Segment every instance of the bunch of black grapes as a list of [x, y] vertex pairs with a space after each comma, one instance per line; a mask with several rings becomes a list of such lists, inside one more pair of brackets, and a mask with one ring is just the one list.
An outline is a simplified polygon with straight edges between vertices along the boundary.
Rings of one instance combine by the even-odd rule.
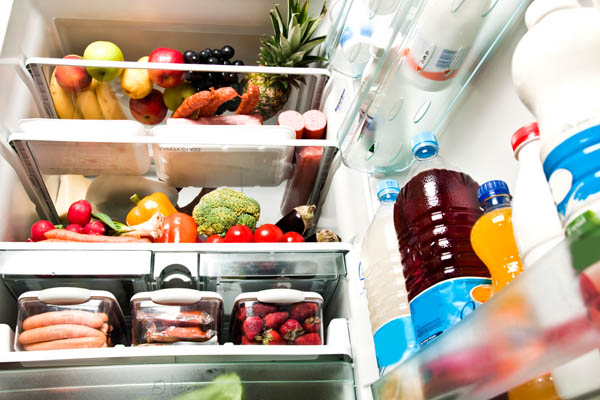
[[[217, 89], [223, 87], [233, 87], [240, 95], [241, 87], [236, 73], [222, 72], [210, 72], [190, 71], [185, 74], [185, 80], [189, 82], [196, 91], [207, 90], [211, 88]], [[235, 65], [244, 65], [242, 60], [229, 61], [233, 58], [235, 51], [233, 47], [229, 45], [225, 45], [220, 49], [212, 49], [207, 48], [199, 52], [192, 50], [185, 51], [183, 55], [185, 63], [194, 64]], [[225, 103], [217, 110], [216, 115], [219, 115], [226, 111], [235, 111], [240, 103], [240, 99], [236, 98]]]

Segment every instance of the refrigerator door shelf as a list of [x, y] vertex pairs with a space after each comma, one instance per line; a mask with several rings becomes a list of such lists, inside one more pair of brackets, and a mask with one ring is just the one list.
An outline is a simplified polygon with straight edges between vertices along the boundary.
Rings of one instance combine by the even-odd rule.
[[392, 399], [402, 393], [412, 399], [445, 397], [451, 394], [460, 398], [479, 399], [489, 399], [597, 348], [600, 338], [600, 332], [589, 318], [571, 262], [567, 243], [563, 241], [532, 267], [520, 275], [498, 294], [473, 312], [462, 322], [423, 348], [413, 356], [371, 386], [375, 399]]

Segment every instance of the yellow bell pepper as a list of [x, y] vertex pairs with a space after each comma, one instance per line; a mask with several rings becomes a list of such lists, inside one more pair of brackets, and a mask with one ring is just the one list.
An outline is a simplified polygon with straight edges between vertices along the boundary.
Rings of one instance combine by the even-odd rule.
[[132, 226], [140, 224], [150, 219], [155, 213], [159, 212], [165, 217], [177, 212], [176, 208], [171, 203], [169, 198], [163, 193], [157, 192], [147, 196], [140, 200], [139, 196], [135, 194], [129, 199], [137, 205], [131, 209], [127, 215], [126, 220], [127, 225]]

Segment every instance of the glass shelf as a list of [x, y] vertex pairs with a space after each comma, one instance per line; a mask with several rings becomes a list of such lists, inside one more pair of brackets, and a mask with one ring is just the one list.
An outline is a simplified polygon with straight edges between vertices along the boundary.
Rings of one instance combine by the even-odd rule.
[[[462, 322], [432, 342], [371, 386], [375, 399], [392, 399], [399, 398], [422, 399], [453, 397], [475, 399], [489, 399], [529, 380], [546, 373], [597, 348], [600, 341], [600, 332], [588, 319], [579, 288], [578, 280], [571, 266], [570, 253], [567, 244], [563, 241], [530, 269], [521, 274], [497, 295], [470, 315]], [[598, 387], [597, 373], [600, 357], [590, 360], [575, 360], [593, 367], [587, 369], [587, 376], [579, 378]], [[553, 370], [554, 383], [559, 389], [561, 384]], [[581, 365], [577, 373], [582, 374]], [[572, 383], [567, 379], [567, 385]]]

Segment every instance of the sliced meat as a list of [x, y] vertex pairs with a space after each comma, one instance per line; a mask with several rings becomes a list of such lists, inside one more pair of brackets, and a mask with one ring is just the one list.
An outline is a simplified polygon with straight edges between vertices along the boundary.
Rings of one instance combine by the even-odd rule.
[[303, 137], [306, 139], [322, 139], [324, 135], [327, 124], [327, 119], [324, 113], [318, 110], [309, 110], [302, 115], [304, 120], [304, 133]]
[[212, 89], [198, 92], [186, 98], [173, 114], [171, 118], [184, 118], [189, 116], [197, 110], [205, 107], [212, 101], [214, 90]]
[[278, 119], [278, 125], [290, 127], [292, 129], [296, 132], [296, 139], [302, 139], [305, 126], [304, 119], [301, 113], [294, 110], [287, 110], [279, 114]]
[[79, 310], [66, 310], [64, 311], [56, 311], [39, 314], [26, 318], [22, 323], [23, 330], [28, 330], [52, 325], [71, 324], [82, 325], [97, 329], [101, 328], [104, 322], [104, 316], [108, 321], [108, 318], [105, 313], [96, 313]]
[[257, 85], [253, 84], [249, 84], [245, 93], [241, 97], [241, 102], [236, 110], [235, 114], [251, 114], [258, 104], [260, 96], [260, 90]]
[[185, 326], [190, 327], [204, 325], [214, 322], [214, 319], [208, 314], [201, 311], [180, 311], [179, 313], [167, 314], [158, 314], [154, 315], [140, 314], [135, 318], [143, 323], [153, 324], [157, 324], [161, 326]]
[[81, 338], [63, 339], [25, 345], [24, 346], [25, 351], [48, 350], [73, 349], [106, 347], [106, 340], [99, 337], [79, 337]]
[[81, 325], [67, 324], [62, 324], [60, 325], [52, 325], [23, 331], [18, 338], [19, 342], [24, 345], [42, 342], [64, 339], [87, 337], [97, 337], [106, 340], [106, 335], [100, 330]]
[[210, 340], [215, 335], [214, 331], [210, 329], [205, 331], [196, 327], [174, 327], [172, 326], [164, 330], [155, 333], [149, 332], [147, 334], [148, 343], [158, 342], [159, 343], [171, 343], [179, 341], [187, 341], [202, 342]]
[[199, 109], [199, 117], [212, 117], [220, 106], [224, 103], [234, 98], [239, 96], [236, 90], [230, 87], [223, 87], [214, 91], [213, 96], [209, 103], [203, 107]]
[[208, 117], [200, 117], [196, 120], [185, 118], [171, 118], [167, 119], [167, 125], [263, 125], [262, 117], [258, 114], [251, 115], [224, 115]]
[[293, 169], [292, 174], [287, 183], [280, 210], [282, 215], [286, 215], [293, 209], [298, 206], [308, 204], [309, 197], [314, 187], [317, 174], [323, 153], [323, 147], [317, 146], [307, 146], [305, 147], [297, 147], [295, 154], [295, 163]]

